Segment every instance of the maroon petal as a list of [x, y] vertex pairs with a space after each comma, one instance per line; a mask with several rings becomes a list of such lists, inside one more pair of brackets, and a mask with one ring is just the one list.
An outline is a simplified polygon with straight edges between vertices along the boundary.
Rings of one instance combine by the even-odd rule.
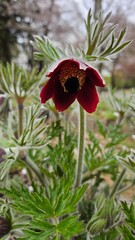
[[78, 62], [73, 59], [68, 59], [61, 61], [55, 68], [55, 69], [46, 76], [51, 77], [58, 75], [59, 73], [59, 72], [65, 64], [69, 63], [73, 64], [71, 63], [75, 63], [78, 67], [79, 69], [79, 62]]
[[52, 79], [48, 80], [48, 81], [42, 89], [40, 93], [41, 103], [44, 103], [52, 97], [54, 93], [56, 86], [58, 82], [57, 79]]
[[75, 100], [76, 99], [76, 95], [74, 94], [70, 94], [66, 92], [64, 92], [64, 90], [62, 86], [59, 84], [61, 83], [57, 84], [57, 89], [56, 87], [55, 92], [52, 98], [53, 98], [54, 103], [57, 110], [62, 112], [63, 111], [67, 109]]
[[100, 87], [104, 87], [105, 85], [104, 81], [96, 69], [89, 67], [86, 69], [86, 74], [90, 81], [91, 79], [95, 85]]
[[90, 79], [87, 79], [83, 87], [79, 92], [78, 90], [77, 99], [80, 104], [88, 113], [92, 113], [92, 112], [96, 111], [96, 108], [99, 101], [98, 95], [95, 87], [93, 83], [88, 80]]

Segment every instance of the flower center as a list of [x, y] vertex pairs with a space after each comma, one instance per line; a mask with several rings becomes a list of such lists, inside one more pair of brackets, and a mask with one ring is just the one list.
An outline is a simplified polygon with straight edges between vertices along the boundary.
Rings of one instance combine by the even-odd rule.
[[59, 80], [61, 84], [64, 89], [64, 92], [75, 93], [79, 90], [81, 89], [85, 82], [86, 75], [85, 70], [81, 69], [80, 70], [76, 64], [72, 62], [71, 64], [71, 62], [66, 64], [65, 64], [63, 68], [61, 70]]
[[65, 83], [64, 87], [64, 91], [65, 90], [70, 93], [75, 93], [79, 88], [79, 83], [78, 78], [74, 77], [70, 77], [70, 79], [69, 77]]

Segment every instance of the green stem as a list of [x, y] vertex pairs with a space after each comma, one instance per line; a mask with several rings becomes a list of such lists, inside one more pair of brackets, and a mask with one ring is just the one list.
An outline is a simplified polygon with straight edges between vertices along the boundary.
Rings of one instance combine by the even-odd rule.
[[[57, 229], [57, 225], [59, 224], [59, 218], [55, 217], [54, 219], [53, 217], [53, 222], [56, 226]], [[56, 235], [55, 233], [56, 240], [57, 240], [61, 239], [59, 237], [59, 233], [56, 228]]]
[[85, 139], [86, 121], [84, 109], [79, 105], [80, 110], [79, 115], [79, 131], [78, 148], [78, 158], [76, 171], [75, 182], [75, 188], [76, 188], [81, 185], [82, 179], [83, 164], [84, 156], [84, 151]]
[[132, 183], [127, 186], [117, 191], [116, 194], [118, 195], [124, 192], [125, 192], [134, 186], [134, 183]]
[[120, 186], [126, 171], [126, 168], [124, 168], [121, 172], [119, 176], [114, 185], [109, 197], [111, 198], [112, 196], [113, 198], [116, 192], [119, 188]]
[[[45, 188], [46, 193], [47, 197], [49, 197], [48, 184], [45, 178], [36, 164], [29, 158], [27, 158], [29, 157], [24, 155], [26, 154], [22, 151], [20, 152], [21, 160], [23, 160], [26, 165], [34, 172], [40, 181], [41, 183]], [[18, 98], [17, 100], [18, 106], [18, 116], [19, 120], [18, 118], [19, 124], [19, 137], [22, 133], [23, 129], [23, 108], [24, 110], [23, 105], [23, 100], [22, 98]]]
[[24, 162], [36, 175], [42, 184], [45, 188], [47, 198], [48, 196], [49, 198], [48, 184], [45, 178], [38, 167], [30, 158], [26, 157], [25, 156]]
[[18, 128], [19, 133], [19, 137], [22, 133], [23, 129], [23, 101], [19, 101], [18, 99], [18, 116], [19, 120], [18, 118], [19, 126], [19, 130]]

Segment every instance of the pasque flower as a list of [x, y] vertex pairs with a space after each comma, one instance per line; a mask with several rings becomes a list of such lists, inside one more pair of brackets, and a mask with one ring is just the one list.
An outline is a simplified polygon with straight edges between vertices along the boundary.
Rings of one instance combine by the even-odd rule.
[[4, 218], [0, 216], [0, 237], [2, 237], [9, 233], [9, 232], [11, 228], [10, 223]]
[[0, 147], [0, 163], [4, 161], [5, 159], [4, 160], [4, 155], [6, 155], [6, 153], [4, 149]]
[[96, 86], [103, 87], [105, 86], [104, 82], [97, 70], [96, 70], [90, 66], [89, 66], [85, 63], [72, 59], [68, 59], [61, 61], [54, 70], [47, 75], [49, 78], [48, 82], [45, 85], [42, 89], [40, 95], [41, 99], [41, 103], [44, 103], [51, 98], [52, 98], [56, 108], [59, 111], [63, 111], [67, 109], [75, 100], [76, 99], [83, 108], [89, 113], [91, 113], [95, 111], [98, 103], [99, 101], [98, 92], [97, 94]]

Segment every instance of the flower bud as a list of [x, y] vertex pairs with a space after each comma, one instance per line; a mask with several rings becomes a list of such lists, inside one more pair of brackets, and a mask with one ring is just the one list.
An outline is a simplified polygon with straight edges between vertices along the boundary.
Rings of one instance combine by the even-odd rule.
[[9, 233], [9, 232], [11, 228], [10, 224], [9, 223], [5, 218], [1, 217], [0, 218], [0, 237], [2, 237]]
[[100, 233], [102, 230], [103, 232], [103, 230], [106, 225], [106, 221], [107, 223], [106, 219], [100, 219], [92, 223], [92, 225], [90, 227], [89, 232], [91, 236], [93, 236]]
[[4, 195], [5, 194], [0, 193], [0, 197], [1, 199]]
[[2, 157], [6, 154], [5, 150], [0, 147], [0, 163], [4, 161], [4, 157]]

